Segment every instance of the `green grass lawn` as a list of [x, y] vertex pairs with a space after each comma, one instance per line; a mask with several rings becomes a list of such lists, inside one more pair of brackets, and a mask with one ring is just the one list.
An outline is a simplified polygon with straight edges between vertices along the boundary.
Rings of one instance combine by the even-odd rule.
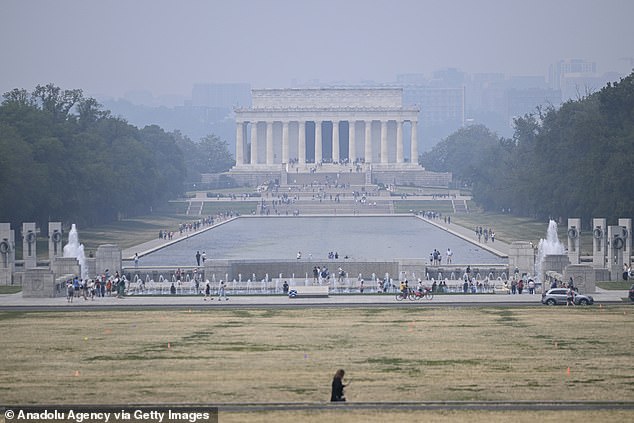
[[634, 285], [634, 280], [629, 280], [627, 281], [621, 280], [617, 281], [607, 281], [597, 282], [595, 285], [603, 289], [610, 290], [629, 290], [632, 285]]
[[19, 286], [0, 286], [0, 294], [13, 294], [21, 291], [23, 287]]

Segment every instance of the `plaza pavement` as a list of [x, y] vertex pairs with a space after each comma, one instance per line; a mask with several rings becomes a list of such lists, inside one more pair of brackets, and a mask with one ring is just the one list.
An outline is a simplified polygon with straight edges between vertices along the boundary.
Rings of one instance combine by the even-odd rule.
[[[394, 294], [360, 294], [332, 295], [322, 298], [289, 298], [284, 295], [267, 295], [233, 296], [228, 292], [229, 300], [218, 301], [217, 296], [211, 301], [204, 301], [202, 296], [179, 296], [175, 295], [153, 296], [127, 296], [123, 298], [109, 297], [91, 299], [75, 298], [71, 304], [64, 297], [52, 298], [23, 298], [21, 293], [0, 295], [0, 309], [25, 308], [61, 308], [122, 307], [142, 308], [147, 307], [210, 307], [230, 307], [321, 306], [345, 307], [350, 306], [372, 306], [415, 305], [419, 306], [434, 305], [456, 306], [473, 305], [507, 305], [511, 306], [528, 305], [540, 305], [541, 294], [530, 295], [526, 293], [514, 295], [498, 294], [464, 294], [436, 295], [431, 301], [423, 299], [414, 302], [409, 300], [397, 301]], [[625, 304], [634, 304], [627, 300], [628, 290], [605, 290], [598, 287], [596, 292], [591, 294], [595, 301], [595, 305], [620, 303]]]

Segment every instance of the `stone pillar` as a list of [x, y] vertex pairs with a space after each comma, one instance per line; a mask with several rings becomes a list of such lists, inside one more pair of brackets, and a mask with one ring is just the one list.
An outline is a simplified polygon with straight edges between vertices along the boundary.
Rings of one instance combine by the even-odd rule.
[[605, 268], [606, 262], [607, 240], [607, 226], [605, 218], [593, 218], [593, 268]]
[[122, 275], [122, 251], [117, 245], [109, 244], [105, 244], [98, 247], [96, 253], [96, 274], [103, 274], [107, 268], [112, 276], [118, 271]]
[[578, 288], [580, 293], [594, 293], [596, 289], [596, 281], [594, 268], [590, 265], [572, 264], [565, 268], [563, 276], [566, 283], [572, 278], [574, 283], [574, 286]]
[[372, 121], [370, 120], [366, 120], [365, 123], [365, 154], [364, 152], [365, 159], [365, 163], [372, 163], [372, 146], [371, 129]]
[[380, 163], [388, 163], [389, 161], [388, 151], [387, 128], [387, 121], [381, 119], [381, 144], [380, 148], [381, 154]]
[[571, 264], [580, 264], [580, 246], [581, 224], [581, 219], [577, 218], [569, 218], [568, 221], [568, 254]]
[[340, 157], [339, 134], [339, 121], [334, 121], [333, 119], [332, 124], [332, 161], [336, 163], [340, 162]]
[[348, 155], [349, 161], [352, 165], [356, 159], [356, 121], [350, 119], [349, 124], [349, 138]]
[[513, 269], [517, 267], [520, 271], [520, 275], [526, 273], [530, 275], [534, 274], [535, 268], [535, 259], [534, 250], [530, 242], [524, 241], [513, 241], [509, 248], [508, 261], [509, 259], [509, 269]]
[[53, 272], [47, 268], [27, 269], [25, 272], [22, 288], [22, 296], [25, 298], [50, 298], [65, 295], [65, 284], [60, 283], [56, 286]]
[[73, 257], [65, 257], [57, 256], [51, 263], [50, 267], [55, 277], [67, 276], [71, 278], [75, 276], [81, 277], [81, 269], [80, 264], [77, 258]]
[[274, 159], [273, 136], [273, 121], [267, 121], [266, 124], [266, 164], [269, 165], [274, 164]]
[[0, 223], [0, 285], [13, 285], [13, 278], [12, 278], [15, 267], [15, 257], [14, 238], [14, 234], [10, 227], [10, 223]]
[[404, 163], [403, 144], [403, 121], [396, 121], [396, 140], [397, 144], [396, 145], [396, 163]]
[[[564, 269], [570, 264], [569, 257], [565, 254], [558, 254], [554, 255], [546, 255], [543, 260], [542, 265], [542, 271], [538, 278], [543, 284], [546, 279], [545, 274], [550, 271], [558, 272], [563, 278]], [[547, 290], [547, 286], [542, 285], [543, 289]]]
[[282, 162], [286, 164], [289, 162], [289, 122], [287, 121], [283, 121], [282, 126]]
[[35, 223], [23, 223], [22, 233], [23, 243], [23, 252], [24, 268], [26, 269], [37, 268], [36, 233], [36, 227]]
[[250, 165], [254, 165], [258, 163], [258, 158], [257, 131], [258, 121], [253, 121], [255, 122], [251, 122], [251, 132], [250, 136], [251, 140], [250, 161]]
[[623, 270], [624, 257], [623, 252], [625, 241], [623, 237], [624, 228], [620, 226], [608, 226], [608, 249], [607, 253], [608, 261], [607, 266], [610, 271], [610, 279], [613, 281], [620, 281]]
[[244, 122], [237, 122], [236, 131], [236, 166], [240, 166], [240, 165], [244, 164]]
[[306, 162], [306, 134], [305, 121], [299, 121], [298, 124], [298, 164], [303, 166]]
[[322, 121], [315, 120], [315, 164], [320, 164], [323, 160], [323, 150], [322, 129]]
[[56, 257], [63, 257], [62, 230], [62, 226], [61, 222], [49, 222], [48, 227], [48, 240], [49, 260], [52, 261]]
[[418, 148], [417, 125], [417, 121], [411, 121], [411, 156], [410, 161], [414, 164], [418, 165]]
[[632, 218], [618, 218], [618, 225], [624, 228], [623, 234], [625, 238], [624, 243], [623, 253], [624, 257], [624, 262], [629, 265], [631, 261], [632, 251]]

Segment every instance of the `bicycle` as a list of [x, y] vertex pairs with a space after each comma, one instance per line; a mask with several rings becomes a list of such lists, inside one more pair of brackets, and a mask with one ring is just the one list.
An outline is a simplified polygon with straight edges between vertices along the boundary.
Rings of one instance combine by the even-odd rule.
[[[399, 291], [396, 295], [396, 299], [397, 301], [401, 301], [409, 297], [409, 292], [407, 292]], [[408, 291], [410, 291], [409, 289]]]
[[408, 297], [411, 301], [419, 300], [423, 298], [427, 299], [428, 300], [432, 300], [433, 298], [433, 293], [431, 289], [432, 288], [425, 287], [424, 286], [423, 291], [414, 290], [410, 290]]

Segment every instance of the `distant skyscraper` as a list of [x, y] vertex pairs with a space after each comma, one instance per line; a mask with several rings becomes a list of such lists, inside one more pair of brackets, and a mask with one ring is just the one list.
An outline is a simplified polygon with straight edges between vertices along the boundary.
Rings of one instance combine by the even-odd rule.
[[419, 120], [419, 125], [421, 129], [420, 135], [424, 148], [428, 149], [443, 138], [462, 127], [465, 122], [465, 89], [462, 83], [465, 74], [455, 69], [448, 69], [434, 73], [434, 78], [428, 81], [420, 74], [408, 74], [398, 75], [396, 85], [403, 88], [403, 104], [408, 105], [420, 107]]
[[565, 79], [572, 78], [595, 77], [597, 73], [597, 67], [596, 62], [591, 62], [580, 59], [564, 59], [550, 65], [549, 70], [549, 82], [552, 89], [562, 89], [562, 82], [565, 83]]

